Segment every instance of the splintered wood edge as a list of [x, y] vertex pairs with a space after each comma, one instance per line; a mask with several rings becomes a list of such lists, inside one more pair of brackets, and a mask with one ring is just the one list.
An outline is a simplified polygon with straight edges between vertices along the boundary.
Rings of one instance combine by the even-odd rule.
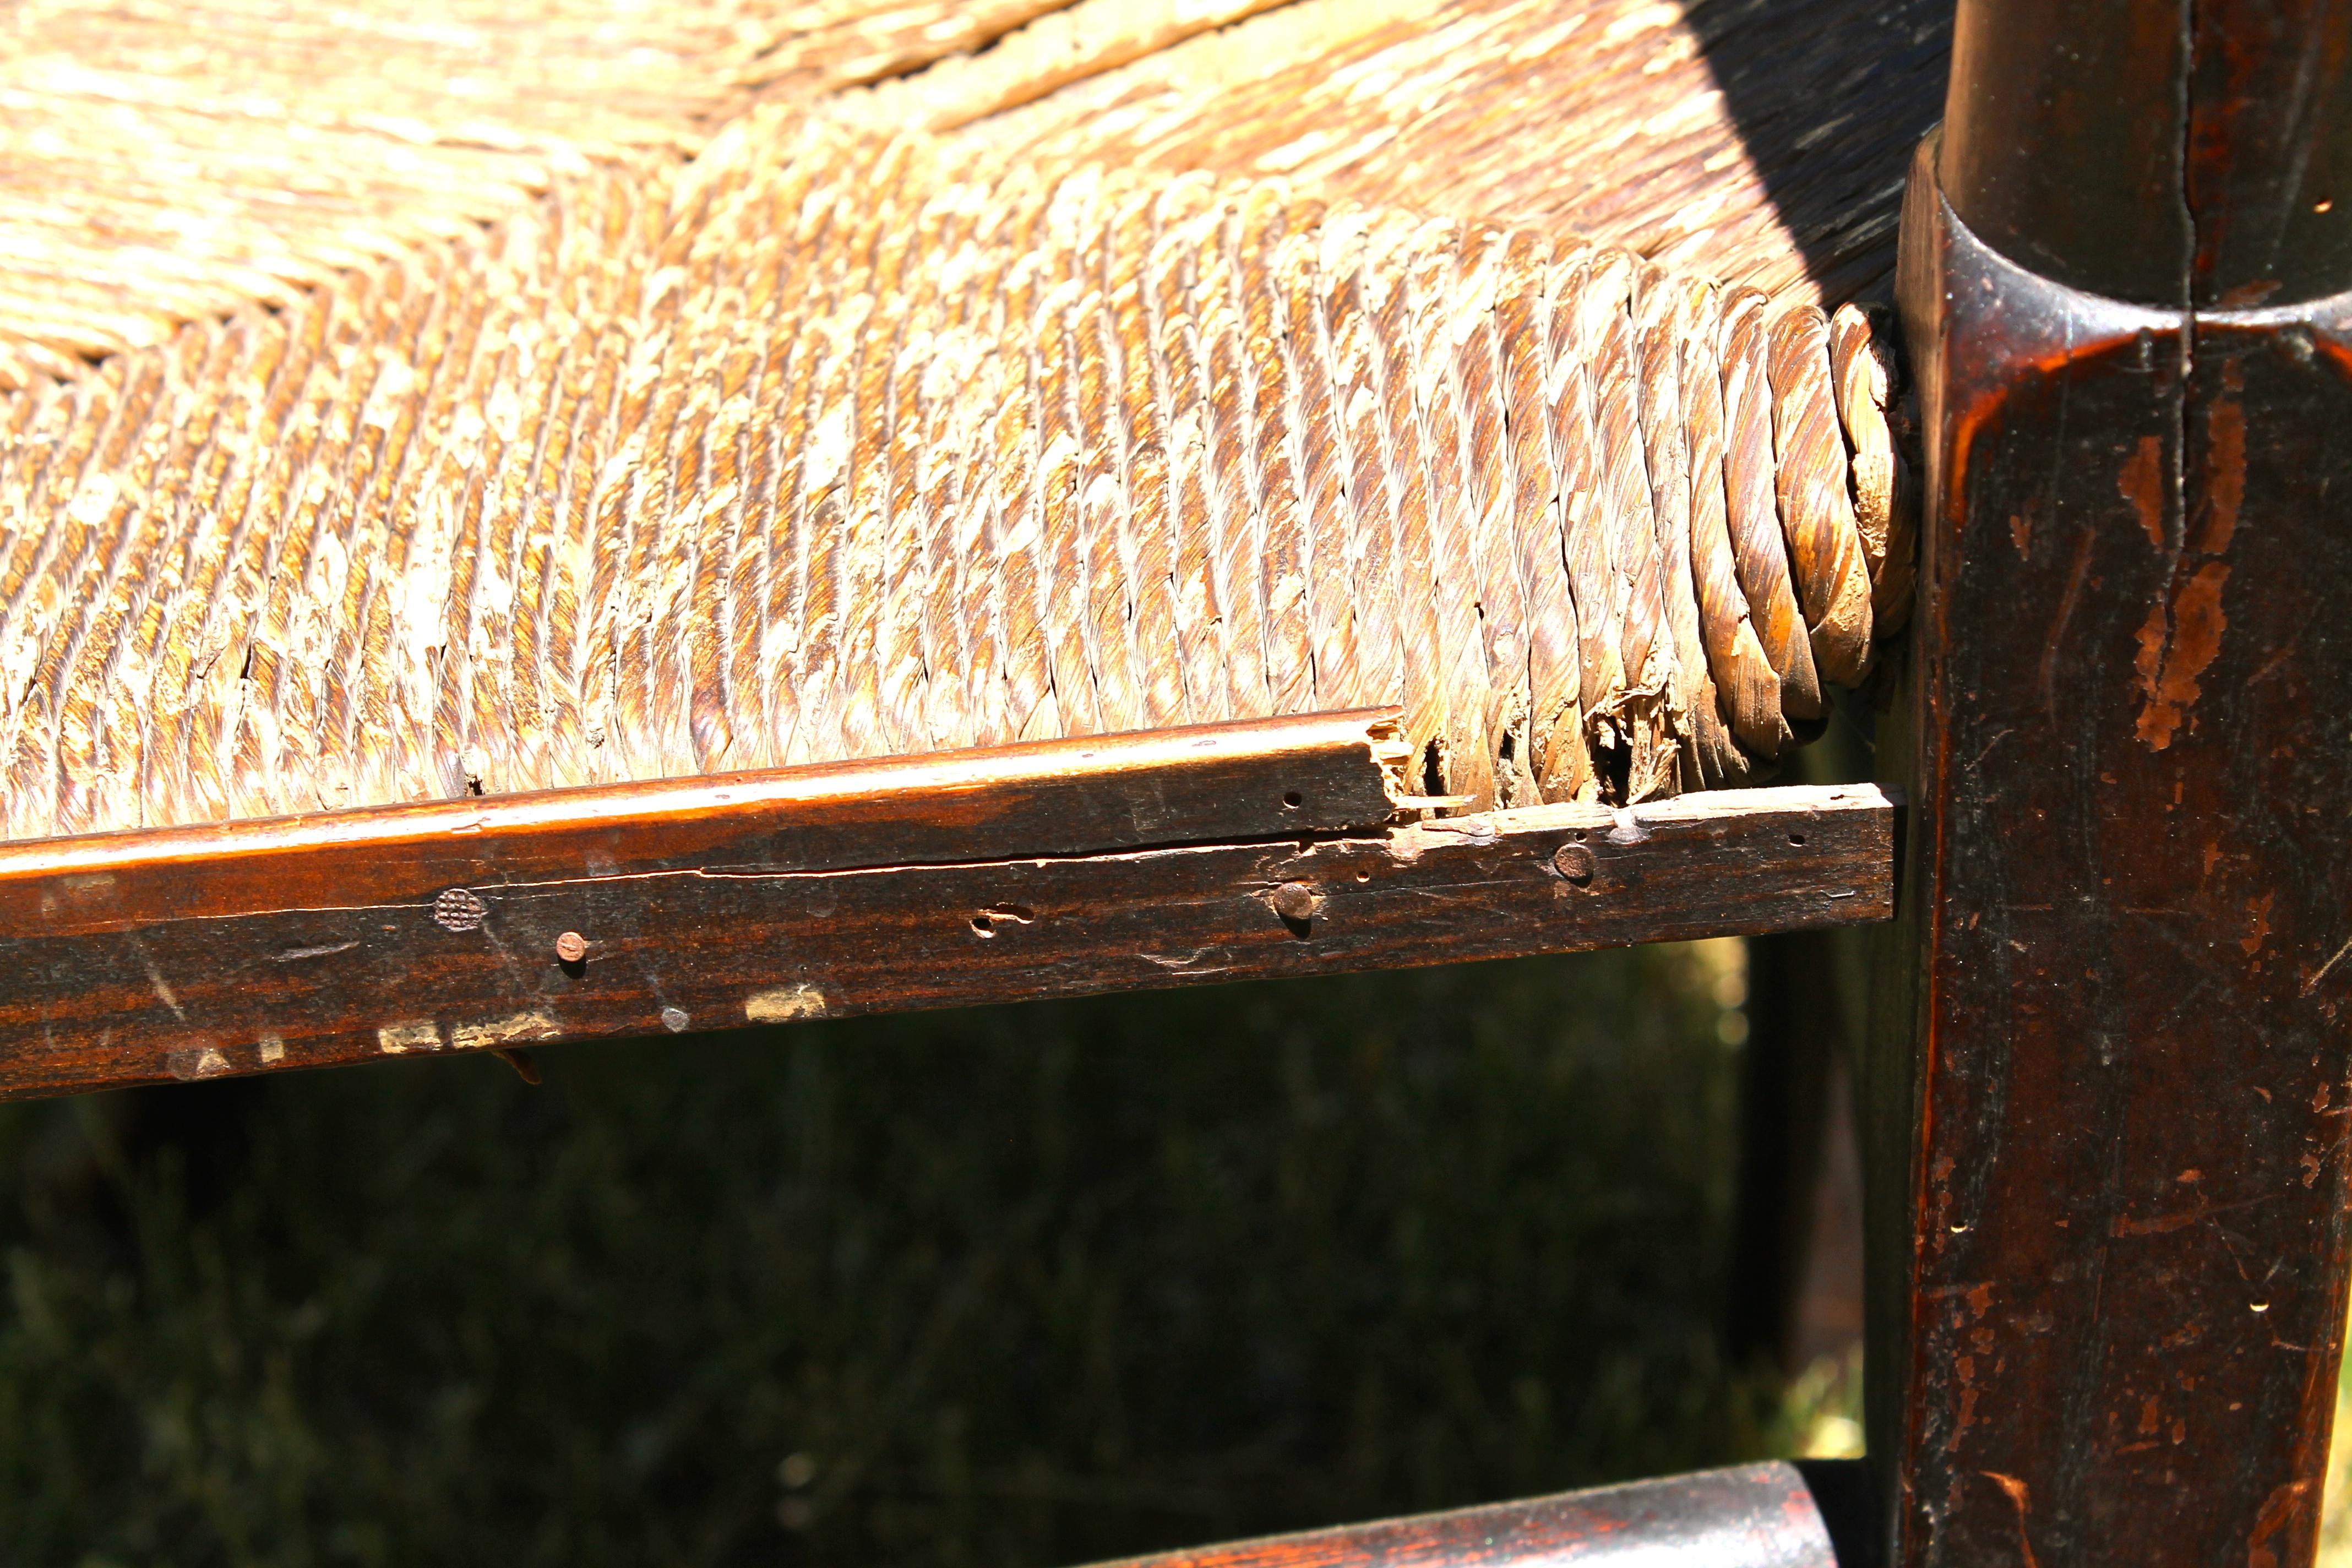
[[[1895, 804], [1875, 787], [1759, 789], [1694, 795], [1627, 809], [1570, 804], [1328, 833], [1085, 852], [980, 853], [963, 860], [811, 869], [745, 861], [729, 843], [712, 858], [628, 872], [584, 871], [324, 905], [281, 886], [278, 901], [229, 914], [145, 898], [141, 920], [95, 923], [59, 904], [42, 919], [0, 919], [0, 1098], [441, 1053], [1162, 986], [1423, 964], [1878, 921], [1893, 910]], [[172, 882], [199, 906], [204, 864], [171, 862]]]

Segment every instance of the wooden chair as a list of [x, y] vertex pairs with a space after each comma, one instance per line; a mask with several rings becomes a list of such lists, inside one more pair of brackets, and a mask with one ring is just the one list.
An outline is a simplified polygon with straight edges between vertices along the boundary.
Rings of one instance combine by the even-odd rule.
[[[15, 1096], [853, 1013], [1859, 923], [1882, 934], [1862, 1091], [1870, 1274], [1867, 1468], [1763, 1466], [1181, 1555], [1202, 1563], [2305, 1563], [2312, 1557], [2345, 1301], [2352, 693], [2346, 416], [2352, 411], [2352, 6], [2328, 0], [1961, 0], [1948, 50], [1940, 6], [1426, 3], [812, 9], [761, 28], [715, 5], [622, 26], [584, 3], [344, 34], [225, 4], [185, 23], [48, 21], [1, 70], [58, 136], [1, 121], [17, 209], [0, 299], [0, 1091]], [[1882, 786], [1748, 788], [1822, 727], [1835, 687], [1874, 716]], [[1899, 321], [1846, 306], [1886, 293], [1901, 159], [1942, 108], [1901, 196]]]

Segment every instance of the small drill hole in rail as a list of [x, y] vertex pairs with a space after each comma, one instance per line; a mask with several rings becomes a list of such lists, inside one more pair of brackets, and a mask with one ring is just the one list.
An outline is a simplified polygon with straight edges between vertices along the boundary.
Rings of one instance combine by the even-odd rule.
[[1027, 924], [1036, 919], [1034, 910], [1023, 905], [1008, 903], [984, 908], [971, 920], [971, 927], [976, 935], [985, 938], [992, 938], [996, 935], [1000, 925], [1004, 923]]

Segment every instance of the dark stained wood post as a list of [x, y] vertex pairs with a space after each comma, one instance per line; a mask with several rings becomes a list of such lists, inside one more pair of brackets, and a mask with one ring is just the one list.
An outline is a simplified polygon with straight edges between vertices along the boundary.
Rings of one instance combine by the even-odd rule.
[[2220, 1564], [2296, 1568], [2312, 1554], [2346, 1293], [2347, 1126], [2352, 1103], [2352, 3], [2340, 0], [1961, 0], [1946, 130], [1921, 153], [1906, 207], [1900, 298], [1917, 377], [1929, 490], [1913, 673], [1902, 963], [1880, 999], [1870, 1094], [1878, 1138], [1874, 1224], [1872, 1445], [1888, 1496], [1894, 1561], [1913, 1565]]

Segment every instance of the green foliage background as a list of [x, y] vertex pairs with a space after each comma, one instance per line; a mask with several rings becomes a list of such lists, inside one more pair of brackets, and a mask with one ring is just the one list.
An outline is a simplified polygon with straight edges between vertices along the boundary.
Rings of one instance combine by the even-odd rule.
[[1771, 1382], [1720, 1355], [1738, 1069], [1700, 953], [1660, 950], [791, 1027], [788, 1031], [546, 1051], [536, 1089], [491, 1059], [439, 1060], [0, 1109], [0, 1542], [8, 1563], [1049, 1564], [1730, 1461], [1786, 1441]]

